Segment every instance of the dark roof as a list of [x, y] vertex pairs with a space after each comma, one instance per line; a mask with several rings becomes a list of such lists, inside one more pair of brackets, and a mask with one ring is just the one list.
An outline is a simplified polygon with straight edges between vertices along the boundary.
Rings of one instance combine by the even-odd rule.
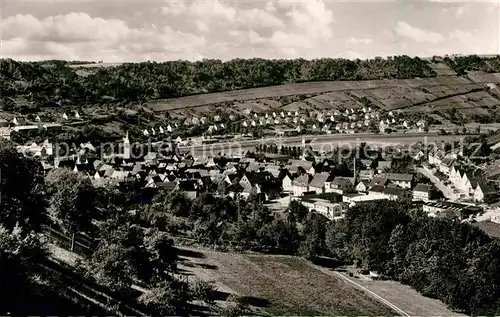
[[403, 196], [405, 193], [405, 189], [396, 187], [385, 187], [383, 191], [384, 194], [394, 195], [399, 196]]
[[430, 193], [432, 186], [431, 185], [423, 184], [417, 184], [413, 190], [414, 191]]
[[376, 185], [380, 185], [384, 186], [390, 181], [387, 178], [378, 176], [379, 177], [374, 177], [370, 183], [370, 185], [371, 187]]
[[164, 190], [169, 190], [171, 191], [176, 189], [178, 184], [177, 182], [155, 182], [155, 186]]
[[276, 179], [270, 172], [266, 171], [261, 171], [263, 172], [251, 173], [247, 173], [245, 174], [252, 185], [260, 184], [262, 183], [275, 181]]
[[292, 184], [298, 186], [307, 186], [309, 183], [309, 176], [308, 174], [304, 174], [296, 178], [292, 181]]
[[320, 187], [324, 186], [324, 183], [330, 178], [330, 174], [328, 173], [319, 173], [315, 174], [309, 185], [312, 187]]
[[313, 163], [309, 161], [301, 160], [294, 160], [290, 159], [288, 162], [289, 166], [290, 165], [301, 167], [306, 170], [309, 170], [313, 165]]
[[495, 194], [497, 193], [495, 189], [489, 185], [485, 179], [477, 179], [477, 184], [476, 188], [478, 185], [483, 193], [484, 194]]
[[413, 179], [413, 174], [409, 174], [391, 173], [385, 173], [380, 176], [383, 177], [384, 177], [391, 181], [406, 181], [411, 182]]
[[184, 191], [197, 191], [198, 187], [198, 182], [194, 181], [183, 181], [179, 182], [179, 190]]
[[455, 159], [451, 157], [445, 157], [441, 162], [441, 164], [449, 167], [453, 165], [455, 161]]
[[369, 190], [369, 192], [374, 192], [383, 193], [384, 191], [384, 186], [380, 185], [376, 185], [372, 186]]
[[335, 185], [344, 186], [348, 184], [349, 183], [353, 183], [350, 178], [337, 176], [333, 181], [334, 186]]

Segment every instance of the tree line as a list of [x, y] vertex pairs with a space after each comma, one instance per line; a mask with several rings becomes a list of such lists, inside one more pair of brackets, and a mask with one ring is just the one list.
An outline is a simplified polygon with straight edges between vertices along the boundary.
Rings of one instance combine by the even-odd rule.
[[297, 82], [305, 82], [325, 80], [368, 80], [400, 78], [431, 77], [436, 76], [427, 61], [406, 56], [396, 56], [385, 59], [379, 58], [368, 60], [354, 60], [325, 58], [312, 60], [298, 59], [292, 60], [236, 59], [225, 62], [210, 59], [194, 62], [183, 61], [128, 63], [113, 67], [83, 68], [72, 68], [67, 61], [21, 62], [8, 59], [1, 59], [2, 80], [0, 82], [3, 110], [11, 110], [15, 108], [20, 98], [25, 100], [25, 104], [33, 103], [38, 106], [117, 102], [137, 102], [153, 99], [172, 98], [196, 94], [225, 91]]

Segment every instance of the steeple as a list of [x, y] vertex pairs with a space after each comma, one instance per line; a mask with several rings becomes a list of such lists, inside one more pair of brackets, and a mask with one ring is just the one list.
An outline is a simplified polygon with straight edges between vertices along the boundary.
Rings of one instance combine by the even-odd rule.
[[129, 136], [128, 132], [127, 130], [126, 135], [123, 140], [123, 158], [126, 159], [130, 159], [131, 150]]

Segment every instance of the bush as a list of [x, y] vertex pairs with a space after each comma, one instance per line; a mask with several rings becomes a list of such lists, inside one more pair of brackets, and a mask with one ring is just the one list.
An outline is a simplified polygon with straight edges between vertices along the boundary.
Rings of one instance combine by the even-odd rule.
[[239, 297], [234, 295], [230, 295], [227, 300], [227, 306], [222, 308], [220, 308], [218, 313], [220, 316], [229, 317], [235, 317], [245, 315], [249, 310], [248, 304], [245, 303], [242, 298]]
[[213, 283], [199, 280], [196, 280], [192, 287], [192, 291], [194, 298], [202, 301], [208, 304], [209, 305], [213, 305], [215, 301], [217, 288]]

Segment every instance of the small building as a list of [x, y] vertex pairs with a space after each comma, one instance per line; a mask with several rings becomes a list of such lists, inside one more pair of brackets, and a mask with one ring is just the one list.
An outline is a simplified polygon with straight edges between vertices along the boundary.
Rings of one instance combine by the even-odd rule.
[[473, 197], [476, 202], [492, 202], [498, 199], [498, 194], [496, 190], [485, 181], [486, 180], [480, 179], [482, 180], [477, 180], [477, 185], [474, 191]]
[[361, 180], [355, 187], [356, 191], [361, 192], [367, 192], [369, 188], [369, 182], [365, 180]]
[[408, 189], [412, 187], [413, 175], [414, 174], [410, 174], [390, 173], [385, 173], [380, 176], [387, 179], [391, 182], [403, 188], [408, 188]]
[[424, 202], [422, 206], [424, 212], [426, 212], [429, 216], [434, 217], [453, 218], [457, 218], [461, 220], [465, 219], [472, 215], [476, 214], [482, 211], [482, 208], [472, 205], [468, 205], [459, 203], [444, 201], [440, 201], [438, 202]]
[[325, 199], [317, 198], [303, 198], [301, 201], [302, 204], [312, 212], [314, 211], [326, 217], [331, 220], [338, 218], [343, 216], [344, 212], [343, 205], [340, 203], [335, 203]]
[[350, 193], [354, 191], [354, 186], [353, 181], [351, 178], [336, 176], [330, 186], [330, 192], [332, 192], [340, 194], [345, 194]]
[[309, 191], [313, 191], [317, 193], [318, 194], [322, 194], [326, 192], [326, 188], [325, 185], [326, 183], [329, 179], [331, 177], [329, 173], [322, 172], [324, 173], [319, 173], [315, 174], [309, 185]]
[[304, 193], [309, 191], [309, 176], [308, 174], [304, 174], [292, 180], [292, 186], [293, 196], [302, 196], [303, 194]]
[[426, 202], [430, 200], [432, 186], [425, 184], [417, 184], [413, 190], [413, 200], [416, 201], [422, 201]]

